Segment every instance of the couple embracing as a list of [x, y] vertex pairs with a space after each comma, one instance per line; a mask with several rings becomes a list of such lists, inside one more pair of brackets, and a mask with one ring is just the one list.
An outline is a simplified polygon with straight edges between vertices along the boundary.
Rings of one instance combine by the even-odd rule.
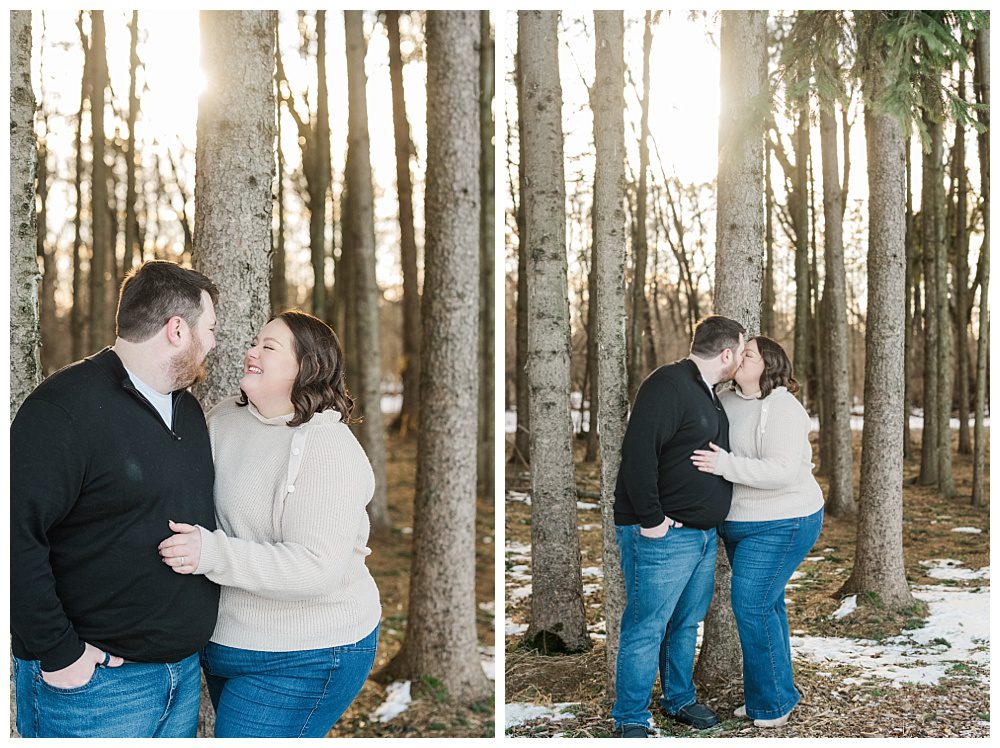
[[11, 427], [11, 627], [18, 730], [25, 737], [195, 737], [202, 670], [216, 711], [216, 737], [323, 737], [359, 692], [374, 662], [381, 610], [378, 590], [365, 564], [369, 526], [365, 508], [373, 495], [374, 479], [368, 459], [348, 427], [353, 404], [346, 390], [342, 351], [335, 332], [318, 318], [291, 310], [276, 315], [248, 343], [238, 395], [222, 401], [206, 416], [187, 387], [204, 377], [203, 361], [214, 346], [216, 287], [205, 275], [167, 262], [147, 262], [126, 276], [120, 291], [114, 345], [57, 372], [36, 388], [21, 406]]
[[734, 712], [761, 727], [783, 726], [801, 697], [793, 682], [788, 622], [784, 603], [785, 585], [818, 538], [823, 518], [823, 495], [812, 474], [809, 416], [793, 394], [798, 390], [787, 355], [776, 342], [761, 336], [747, 340], [744, 326], [726, 317], [710, 316], [697, 323], [688, 358], [657, 369], [644, 380], [636, 395], [622, 446], [622, 458], [616, 486], [615, 523], [627, 598], [621, 624], [613, 715], [617, 737], [648, 738], [651, 689], [659, 671], [663, 695], [660, 706], [672, 719], [704, 730], [720, 722], [711, 708], [698, 702], [692, 678], [698, 626], [707, 613], [713, 593], [717, 537], [722, 539], [732, 570], [732, 603], [743, 655], [744, 705]]

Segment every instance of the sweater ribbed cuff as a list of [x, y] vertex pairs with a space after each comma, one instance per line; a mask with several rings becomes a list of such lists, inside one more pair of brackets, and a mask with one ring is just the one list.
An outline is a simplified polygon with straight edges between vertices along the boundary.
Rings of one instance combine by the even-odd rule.
[[198, 565], [193, 574], [208, 574], [215, 570], [218, 559], [218, 554], [217, 541], [212, 532], [197, 524], [201, 537], [201, 551]]
[[712, 474], [725, 477], [726, 475], [726, 470], [729, 465], [730, 453], [725, 451], [716, 452], [716, 464]]

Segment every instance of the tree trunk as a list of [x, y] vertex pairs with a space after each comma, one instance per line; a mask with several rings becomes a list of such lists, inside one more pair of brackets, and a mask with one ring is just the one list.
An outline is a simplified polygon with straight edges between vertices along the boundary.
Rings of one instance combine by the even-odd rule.
[[903, 128], [897, 119], [873, 107], [882, 102], [888, 73], [883, 51], [873, 62], [865, 84], [865, 129], [867, 149], [869, 201], [868, 303], [866, 320], [865, 397], [860, 496], [855, 561], [851, 575], [838, 594], [857, 593], [876, 603], [897, 611], [914, 603], [906, 578], [902, 542], [903, 500], [902, 430], [898, 427], [902, 417], [905, 274], [905, 162]]
[[652, 39], [652, 11], [646, 10], [643, 43], [643, 96], [641, 104], [639, 150], [639, 169], [637, 185], [633, 256], [633, 276], [631, 286], [630, 344], [629, 401], [633, 400], [640, 384], [651, 368], [646, 347], [650, 342], [647, 336], [648, 305], [646, 299], [646, 271], [648, 250], [647, 229], [647, 186], [649, 155], [648, 141], [649, 135], [649, 106], [650, 70], [649, 61]]
[[194, 267], [214, 280], [220, 291], [216, 349], [212, 352], [207, 380], [193, 389], [206, 411], [222, 399], [237, 393], [245, 348], [269, 317], [269, 254], [271, 245], [272, 183], [274, 178], [275, 100], [273, 95], [274, 35], [278, 12], [274, 11], [203, 11], [200, 16], [202, 61], [208, 84], [200, 99], [198, 112], [195, 190]]
[[83, 30], [83, 10], [77, 16], [77, 27], [79, 32], [84, 59], [83, 72], [81, 78], [81, 89], [80, 104], [74, 141], [74, 215], [73, 222], [74, 230], [72, 264], [72, 306], [70, 311], [71, 357], [73, 361], [79, 360], [89, 348], [87, 344], [87, 334], [90, 328], [85, 318], [84, 296], [86, 287], [81, 264], [81, 253], [82, 241], [81, 230], [83, 206], [82, 195], [82, 185], [84, 168], [82, 148], [82, 135], [83, 123], [90, 79], [89, 64], [89, 42]]
[[[423, 394], [418, 446], [417, 490], [415, 499], [412, 575], [405, 645], [390, 669], [415, 680], [429, 675], [441, 681], [452, 698], [467, 703], [491, 693], [477, 652], [475, 586], [476, 420], [469, 415], [476, 410], [478, 381], [479, 193], [479, 102], [478, 51], [480, 24], [478, 11], [429, 11], [427, 17], [427, 100], [435, 104], [427, 110], [428, 153], [427, 157], [425, 279], [422, 313], [423, 331], [421, 386]], [[354, 29], [360, 35], [360, 16]]]
[[403, 340], [402, 405], [397, 423], [400, 431], [405, 434], [417, 428], [419, 407], [420, 357], [420, 301], [410, 168], [411, 138], [405, 107], [399, 19], [400, 11], [386, 11], [385, 20], [389, 42], [389, 66], [392, 102], [400, 233], [400, 259], [403, 277]]
[[[587, 383], [586, 400], [589, 407], [588, 427], [586, 443], [585, 461], [592, 463], [597, 459], [599, 446], [598, 423], [600, 408], [597, 332], [598, 295], [596, 270], [598, 261], [597, 226], [596, 209], [592, 208], [591, 223], [592, 232], [590, 266], [588, 274], [588, 297], [586, 330], [587, 338]], [[597, 120], [595, 116], [594, 125], [594, 135], [595, 149], [599, 137]], [[595, 15], [595, 23], [600, 16]], [[596, 91], [592, 90], [592, 96], [596, 95]]]
[[91, 247], [89, 313], [91, 346], [99, 347], [113, 343], [112, 322], [108, 317], [108, 295], [114, 268], [113, 248], [110, 243], [111, 238], [108, 205], [108, 170], [105, 160], [105, 142], [104, 121], [105, 93], [108, 83], [108, 76], [105, 48], [105, 31], [103, 11], [93, 10], [91, 14], [90, 70], [92, 77], [90, 89], [92, 152], [91, 206], [92, 238]]
[[518, 50], [524, 89], [523, 138], [526, 226], [529, 239], [527, 251], [528, 386], [531, 417], [532, 613], [525, 641], [545, 652], [581, 651], [590, 647], [585, 618], [577, 521], [570, 407], [570, 333], [565, 226], [565, 183], [563, 169], [562, 99], [558, 59], [558, 11], [519, 11], [518, 16]]
[[[600, 418], [602, 545], [604, 581], [603, 598], [606, 627], [606, 698], [614, 699], [616, 666], [621, 617], [625, 606], [626, 598], [614, 523], [614, 490], [621, 457], [621, 446], [626, 426], [628, 404], [625, 359], [625, 221], [623, 203], [625, 173], [624, 116], [624, 23], [622, 11], [595, 11], [595, 79], [593, 97], [596, 162], [594, 196], [594, 288], [596, 292], [590, 302], [595, 308], [597, 364], [597, 379], [603, 384], [596, 390]], [[595, 431], [598, 425], [593, 419], [590, 427]]]
[[[937, 310], [936, 235], [936, 192], [933, 188], [940, 176], [940, 133], [937, 148], [923, 153], [922, 162], [920, 215], [921, 219], [921, 243], [924, 286], [923, 425], [921, 440], [921, 464], [918, 485], [936, 485], [939, 480], [938, 439], [938, 338]], [[935, 125], [925, 111], [924, 120], [927, 129], [933, 132]]]
[[853, 492], [853, 456], [850, 423], [850, 389], [848, 347], [849, 331], [846, 312], [846, 273], [844, 264], [842, 191], [837, 151], [837, 126], [834, 100], [821, 97], [820, 111], [821, 154], [823, 178], [824, 244], [825, 283], [823, 292], [824, 310], [824, 329], [823, 348], [826, 353], [821, 393], [827, 395], [824, 428], [828, 430], [830, 448], [829, 491], [826, 502], [826, 510], [831, 516], [843, 517], [853, 514], [856, 510]]
[[808, 213], [809, 209], [807, 179], [807, 163], [810, 144], [808, 99], [799, 102], [802, 109], [798, 114], [798, 121], [794, 143], [795, 162], [793, 199], [791, 205], [795, 235], [795, 280], [796, 292], [793, 360], [794, 370], [804, 385], [799, 396], [807, 408], [816, 394], [808, 389], [810, 328], [810, 285], [808, 239]]
[[310, 253], [313, 272], [313, 290], [312, 299], [313, 315], [322, 318], [326, 315], [326, 283], [325, 278], [326, 244], [326, 204], [330, 174], [330, 133], [328, 95], [326, 68], [326, 45], [325, 10], [316, 10], [316, 28], [317, 50], [316, 59], [317, 81], [317, 103], [313, 155], [308, 181], [310, 222]]
[[10, 380], [10, 416], [12, 420], [23, 399], [41, 382], [38, 288], [39, 277], [36, 253], [37, 230], [35, 209], [36, 141], [34, 126], [35, 101], [31, 83], [31, 64], [32, 36], [30, 11], [15, 10], [10, 12], [10, 89], [11, 93], [10, 146], [10, 350], [11, 359]]
[[493, 437], [495, 320], [494, 299], [495, 263], [494, 259], [495, 163], [493, 106], [495, 78], [494, 45], [491, 33], [489, 10], [480, 10], [479, 15], [480, 26], [479, 89], [480, 157], [480, 184], [482, 204], [480, 214], [480, 323], [479, 348], [480, 382], [477, 474], [479, 495], [491, 497], [494, 481], [494, 441]]
[[[957, 375], [957, 392], [959, 425], [958, 453], [968, 455], [972, 452], [969, 424], [969, 374], [970, 364], [968, 326], [969, 313], [968, 286], [969, 267], [968, 263], [969, 241], [967, 226], [967, 200], [968, 184], [966, 166], [965, 129], [962, 122], [956, 123], [954, 168], [957, 172], [956, 226], [955, 237], [955, 284], [956, 322], [955, 329], [958, 370]], [[966, 84], [965, 67], [959, 70], [959, 94], [964, 101], [966, 94]]]
[[55, 291], [57, 271], [55, 256], [56, 245], [46, 251], [47, 231], [47, 206], [49, 187], [49, 178], [47, 160], [48, 155], [47, 144], [49, 129], [47, 117], [43, 112], [45, 139], [38, 141], [37, 164], [37, 198], [36, 247], [37, 258], [42, 261], [42, 272], [39, 297], [40, 356], [42, 376], [48, 376], [56, 369], [52, 346], [45, 343], [55, 336], [56, 314]]
[[978, 134], [977, 141], [979, 154], [984, 231], [980, 262], [982, 270], [980, 284], [979, 329], [977, 352], [974, 416], [973, 487], [971, 501], [974, 506], [984, 506], [986, 502], [985, 479], [985, 434], [984, 421], [986, 408], [989, 325], [988, 292], [989, 288], [990, 210], [989, 106], [990, 102], [989, 29], [977, 31], [974, 48], [975, 60], [975, 86], [977, 103], [986, 105], [978, 113], [980, 121], [985, 127], [985, 131]]
[[528, 250], [525, 199], [526, 187], [525, 183], [524, 106], [524, 85], [519, 54], [515, 60], [515, 81], [517, 89], [519, 144], [518, 191], [519, 197], [517, 217], [518, 235], [518, 266], [516, 308], [516, 351], [515, 355], [516, 407], [516, 429], [513, 459], [520, 461], [523, 466], [530, 465], [530, 415], [527, 370], [528, 335], [527, 330], [527, 254]]
[[935, 121], [931, 130], [931, 145], [935, 168], [935, 178], [933, 182], [934, 228], [933, 251], [936, 295], [934, 300], [936, 305], [938, 390], [937, 395], [937, 449], [938, 467], [937, 471], [939, 491], [947, 498], [955, 495], [952, 473], [950, 417], [951, 413], [953, 381], [951, 362], [951, 318], [949, 309], [948, 246], [946, 239], [944, 207], [945, 201], [943, 182], [942, 154], [943, 128], [940, 122]]
[[914, 220], [912, 198], [912, 165], [910, 136], [905, 142], [906, 196], [905, 234], [905, 324], [904, 347], [904, 388], [903, 437], [904, 461], [913, 458], [913, 449], [910, 426], [910, 417], [912, 410], [913, 395], [912, 390], [913, 364], [913, 308], [910, 294], [916, 295], [914, 289], [914, 265], [915, 261], [914, 238]]
[[130, 72], [128, 126], [127, 144], [125, 153], [126, 161], [125, 241], [122, 277], [132, 268], [137, 252], [141, 262], [142, 248], [138, 244], [138, 227], [136, 209], [135, 127], [139, 106], [139, 101], [136, 89], [136, 79], [139, 60], [137, 53], [138, 37], [138, 11], [133, 11], [130, 26]]
[[356, 349], [358, 367], [354, 376], [363, 418], [359, 438], [372, 465], [376, 479], [375, 494], [368, 507], [373, 528], [384, 531], [390, 524], [386, 488], [384, 427], [381, 409], [381, 380], [379, 306], [381, 294], [376, 282], [373, 196], [368, 128], [365, 63], [365, 45], [362, 11], [344, 11], [348, 82], [348, 158], [345, 178], [350, 196], [350, 211], [345, 214], [345, 224], [350, 224], [356, 299], [356, 337], [352, 344]]
[[[766, 35], [767, 11], [722, 11], [721, 31], [720, 106], [717, 243], [714, 311], [743, 323], [750, 336], [759, 331], [764, 257], [763, 172], [763, 142], [764, 122], [757, 98], [766, 88], [767, 52]], [[695, 670], [695, 678], [702, 684], [723, 684], [741, 679], [742, 659], [738, 634], [731, 607], [731, 569], [720, 540], [715, 578], [715, 592], [704, 626], [703, 641]]]

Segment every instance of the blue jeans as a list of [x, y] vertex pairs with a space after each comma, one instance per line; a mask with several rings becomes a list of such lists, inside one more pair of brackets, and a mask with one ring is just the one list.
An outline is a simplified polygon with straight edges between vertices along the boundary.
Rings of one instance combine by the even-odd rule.
[[126, 663], [118, 667], [97, 666], [89, 683], [70, 689], [55, 688], [42, 679], [39, 661], [13, 658], [13, 674], [16, 691], [18, 732], [24, 737], [161, 738], [192, 738], [196, 736], [200, 695], [200, 680], [197, 653], [177, 663]]
[[670, 529], [664, 537], [655, 539], [640, 536], [640, 525], [615, 526], [626, 592], [626, 606], [622, 616], [616, 672], [616, 699], [612, 712], [616, 728], [631, 724], [647, 725], [651, 717], [649, 706], [652, 688], [659, 668], [663, 693], [661, 705], [671, 714], [696, 701], [693, 673], [698, 623], [706, 616], [713, 593], [716, 552], [716, 531], [683, 527]]
[[719, 531], [732, 567], [732, 606], [738, 628], [743, 658], [744, 697], [748, 717], [752, 719], [774, 719], [789, 713], [802, 698], [794, 684], [788, 623], [785, 605], [785, 587], [794, 572], [819, 538], [824, 514], [822, 508], [808, 517], [756, 522], [724, 522]]
[[354, 644], [300, 651], [270, 652], [234, 648], [210, 642], [202, 651], [202, 662], [211, 699], [216, 712], [215, 737], [324, 737], [361, 690], [374, 663], [379, 630], [377, 625], [370, 634]]

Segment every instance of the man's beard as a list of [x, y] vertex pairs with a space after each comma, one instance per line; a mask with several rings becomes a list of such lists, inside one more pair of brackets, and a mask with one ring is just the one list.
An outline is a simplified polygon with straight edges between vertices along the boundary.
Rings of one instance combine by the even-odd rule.
[[203, 349], [197, 338], [192, 338], [192, 342], [186, 351], [179, 352], [170, 359], [169, 366], [169, 372], [172, 384], [170, 389], [175, 390], [185, 389], [193, 385], [203, 382], [208, 375], [203, 362]]
[[736, 372], [739, 367], [739, 361], [735, 359], [728, 370], [723, 371], [719, 381], [722, 382], [726, 382], [731, 381], [734, 377]]

